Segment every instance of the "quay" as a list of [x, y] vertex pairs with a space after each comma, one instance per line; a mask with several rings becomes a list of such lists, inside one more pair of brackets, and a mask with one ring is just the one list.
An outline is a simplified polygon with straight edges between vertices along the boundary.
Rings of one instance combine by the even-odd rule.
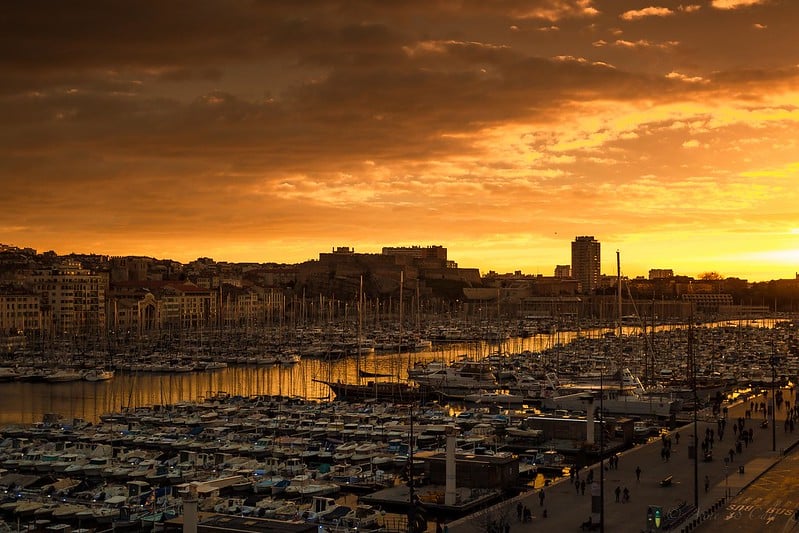
[[[763, 414], [758, 411], [745, 418], [750, 408], [750, 401], [771, 403], [769, 397], [758, 395], [727, 406], [727, 426], [722, 440], [717, 435], [718, 420], [707, 408], [699, 412], [697, 426], [700, 444], [711, 427], [715, 435], [712, 461], [704, 461], [700, 450], [696, 485], [694, 478], [694, 461], [690, 455], [694, 431], [693, 422], [670, 431], [667, 436], [671, 439], [671, 454], [667, 462], [661, 455], [662, 443], [661, 439], [618, 453], [618, 467], [610, 469], [608, 461], [604, 460], [604, 527], [606, 532], [623, 533], [637, 533], [651, 531], [647, 523], [647, 514], [651, 505], [661, 508], [664, 521], [670, 512], [676, 518], [677, 509], [691, 509], [697, 495], [699, 506], [668, 530], [682, 532], [694, 531], [701, 526], [702, 517], [723, 510], [729, 502], [780, 461], [799, 441], [799, 432], [784, 431], [786, 407], [777, 410], [775, 427], [762, 428]], [[587, 486], [583, 494], [568, 476], [470, 515], [447, 523], [449, 533], [485, 533], [492, 530], [514, 533], [533, 531], [579, 531], [592, 514], [592, 488]], [[736, 438], [732, 425], [741, 417], [745, 417], [744, 429], [753, 428], [753, 441], [734, 454], [731, 462], [725, 464], [724, 457], [730, 458], [729, 449], [736, 450]], [[591, 470], [596, 484], [600, 481], [599, 463], [578, 472], [580, 480], [585, 480]], [[517, 518], [517, 504], [530, 509], [533, 520], [525, 522]], [[629, 503], [616, 502], [615, 488], [629, 489]], [[793, 405], [796, 399], [795, 391], [786, 390], [786, 399]], [[636, 468], [640, 468], [640, 481], [636, 477]], [[772, 441], [776, 435], [776, 452]], [[599, 495], [597, 485], [593, 490]], [[705, 478], [709, 484], [705, 490]]]

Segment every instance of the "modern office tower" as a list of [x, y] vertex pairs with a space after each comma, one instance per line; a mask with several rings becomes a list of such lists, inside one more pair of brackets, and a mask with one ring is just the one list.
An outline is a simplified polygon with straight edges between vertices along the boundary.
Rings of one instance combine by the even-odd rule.
[[595, 240], [593, 236], [579, 236], [572, 242], [571, 255], [571, 263], [572, 277], [578, 280], [580, 284], [580, 291], [585, 294], [593, 292], [598, 286], [600, 275], [600, 243]]

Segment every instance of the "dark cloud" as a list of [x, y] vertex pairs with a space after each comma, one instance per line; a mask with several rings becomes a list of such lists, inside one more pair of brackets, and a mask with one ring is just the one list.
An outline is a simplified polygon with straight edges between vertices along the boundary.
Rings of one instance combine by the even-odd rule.
[[[723, 11], [680, 1], [552, 0], [297, 1], [207, 0], [89, 2], [32, 1], [0, 3], [0, 180], [0, 227], [23, 225], [52, 236], [68, 224], [87, 232], [99, 223], [110, 238], [128, 225], [148, 235], [188, 233], [200, 225], [212, 232], [296, 232], [306, 237], [330, 227], [352, 236], [365, 226], [375, 242], [411, 217], [424, 231], [439, 224], [458, 235], [481, 234], [491, 225], [508, 233], [537, 217], [568, 226], [570, 218], [612, 220], [625, 208], [610, 195], [624, 186], [639, 201], [656, 196], [647, 181], [630, 178], [639, 175], [673, 176], [675, 183], [717, 165], [716, 153], [744, 167], [749, 163], [736, 144], [708, 134], [715, 109], [731, 99], [753, 105], [796, 88], [799, 57], [793, 24], [799, 14], [799, 2], [771, 2]], [[546, 207], [563, 196], [580, 205], [580, 212], [546, 213]], [[696, 164], [674, 167], [675, 153], [684, 158], [688, 147]], [[605, 207], [592, 210], [586, 197], [598, 190]], [[731, 124], [749, 117], [739, 108], [728, 110]], [[792, 114], [789, 106], [770, 103], [781, 117]], [[630, 116], [617, 124], [609, 108]], [[391, 228], [370, 222], [384, 217], [394, 223]], [[358, 216], [341, 217], [342, 210], [354, 206]], [[762, 137], [778, 145], [779, 135]]]

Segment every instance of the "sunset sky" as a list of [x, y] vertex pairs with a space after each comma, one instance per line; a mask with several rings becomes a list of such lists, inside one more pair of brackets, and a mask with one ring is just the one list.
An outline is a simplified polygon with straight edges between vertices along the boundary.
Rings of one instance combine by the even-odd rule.
[[692, 277], [709, 270], [754, 281], [794, 277], [799, 267], [799, 0], [584, 0], [162, 1], [16, 1], [0, 3], [0, 242], [44, 251], [144, 255], [187, 262], [204, 255], [220, 261], [301, 262], [340, 245], [377, 253], [382, 246], [442, 244], [462, 267], [552, 275], [555, 264], [570, 263], [570, 244], [576, 235], [592, 235], [602, 243], [602, 273], [615, 274], [615, 250], [621, 250], [623, 275], [646, 275], [649, 268], [667, 268]]

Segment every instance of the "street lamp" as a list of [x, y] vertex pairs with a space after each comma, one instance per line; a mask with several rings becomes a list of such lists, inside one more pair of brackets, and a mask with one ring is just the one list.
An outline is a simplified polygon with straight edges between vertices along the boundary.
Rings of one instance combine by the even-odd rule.
[[600, 528], [600, 533], [604, 533], [604, 413], [603, 404], [604, 390], [603, 386], [604, 364], [600, 366], [600, 520], [599, 524]]
[[407, 514], [408, 516], [408, 533], [415, 533], [416, 514], [414, 478], [414, 457], [413, 453], [414, 441], [414, 432], [413, 421], [414, 415], [413, 411], [414, 405], [411, 401], [409, 409], [409, 428], [410, 430], [408, 456], [408, 481], [409, 505]]
[[688, 351], [689, 357], [691, 386], [693, 394], [693, 426], [694, 440], [693, 444], [694, 456], [694, 506], [697, 513], [699, 509], [698, 452], [698, 420], [697, 416], [698, 402], [696, 376], [696, 365], [693, 347], [693, 314], [692, 312], [689, 327]]
[[772, 339], [772, 354], [770, 360], [771, 368], [772, 372], [771, 389], [772, 413], [771, 421], [772, 427], [772, 451], [776, 452], [776, 396], [775, 392], [776, 382], [776, 365], [778, 360], [775, 354], [775, 349], [774, 342]]

